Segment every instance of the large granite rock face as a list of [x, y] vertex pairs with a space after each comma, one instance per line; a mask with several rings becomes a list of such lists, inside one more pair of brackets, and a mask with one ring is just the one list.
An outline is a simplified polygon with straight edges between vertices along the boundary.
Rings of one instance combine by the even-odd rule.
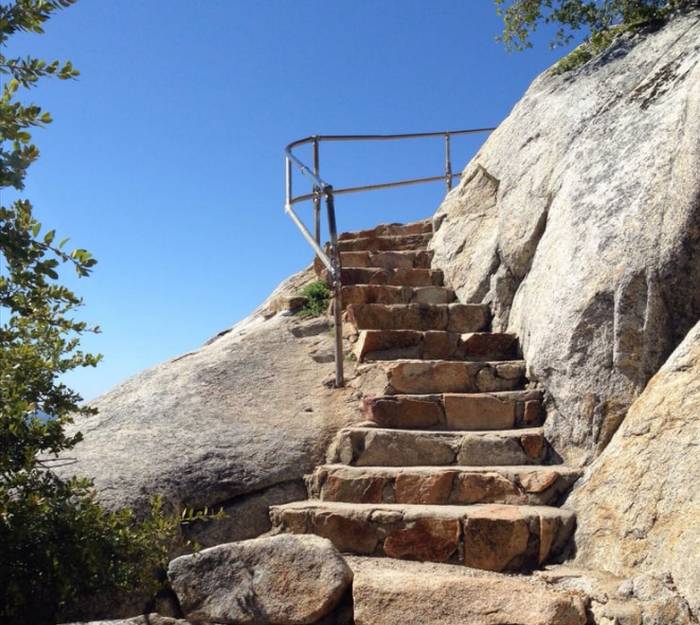
[[700, 322], [691, 331], [632, 406], [623, 424], [601, 456], [590, 466], [583, 481], [577, 486], [566, 505], [576, 509], [578, 522], [576, 538], [577, 564], [601, 569], [624, 575], [653, 575], [685, 599], [696, 617], [700, 617]]
[[353, 578], [352, 571], [329, 540], [315, 536], [280, 535], [221, 545], [175, 559], [169, 564], [168, 577], [185, 614], [190, 620], [243, 625], [301, 625], [315, 623], [332, 612], [350, 586]]
[[324, 458], [325, 450], [336, 431], [360, 416], [350, 390], [334, 391], [321, 383], [334, 371], [332, 332], [325, 317], [307, 320], [277, 311], [306, 282], [314, 278], [309, 270], [286, 280], [255, 313], [199, 349], [145, 371], [114, 388], [93, 403], [100, 414], [78, 419], [73, 428], [84, 433], [84, 441], [68, 454], [78, 460], [60, 469], [63, 475], [78, 474], [94, 478], [101, 501], [112, 509], [128, 505], [142, 513], [153, 495], [160, 494], [172, 510], [179, 511], [184, 507], [223, 506], [230, 518], [193, 527], [188, 533], [204, 546], [254, 537], [269, 529], [268, 506], [306, 497], [302, 477]]
[[437, 231], [432, 240], [433, 265], [441, 269], [463, 303], [490, 302], [494, 312], [494, 329], [518, 334], [533, 379], [540, 381], [549, 394], [548, 437], [569, 462], [585, 462], [601, 451], [617, 428], [629, 406], [700, 315], [700, 96], [700, 9], [675, 18], [657, 31], [623, 36], [603, 55], [572, 72], [557, 76], [544, 72], [465, 169], [460, 185], [449, 194], [435, 216]]

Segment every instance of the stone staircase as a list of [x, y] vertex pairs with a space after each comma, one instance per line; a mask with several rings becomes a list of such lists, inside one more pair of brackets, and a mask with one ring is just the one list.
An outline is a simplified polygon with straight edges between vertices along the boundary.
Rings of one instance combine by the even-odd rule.
[[405, 225], [382, 225], [372, 230], [343, 234], [339, 239], [343, 272], [344, 333], [359, 363], [371, 363], [373, 380], [382, 393], [361, 399], [367, 422], [340, 431], [328, 454], [327, 462], [307, 478], [309, 500], [271, 507], [270, 514], [275, 531], [316, 534], [328, 538], [344, 553], [459, 564], [492, 571], [527, 571], [537, 568], [561, 552], [574, 530], [574, 514], [556, 507], [557, 502], [579, 476], [579, 471], [549, 462], [551, 455], [542, 427], [541, 392], [528, 388], [516, 335], [490, 332], [490, 312], [487, 305], [455, 303], [455, 293], [443, 284], [443, 272], [431, 268], [431, 252], [427, 251], [433, 225], [428, 221]]

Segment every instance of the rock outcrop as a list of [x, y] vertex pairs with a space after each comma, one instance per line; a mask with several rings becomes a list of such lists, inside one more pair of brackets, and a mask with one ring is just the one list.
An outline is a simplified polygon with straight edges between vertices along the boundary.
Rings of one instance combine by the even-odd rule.
[[283, 535], [220, 545], [192, 555], [181, 556], [169, 563], [168, 576], [186, 617], [196, 622], [233, 623], [240, 625], [302, 625], [315, 623], [332, 612], [349, 588], [353, 577], [351, 570], [330, 541], [314, 536], [299, 536]]
[[198, 349], [136, 375], [93, 402], [100, 414], [78, 419], [73, 429], [83, 431], [84, 439], [69, 455], [77, 460], [60, 469], [64, 475], [78, 474], [94, 478], [101, 501], [113, 509], [128, 505], [142, 513], [153, 495], [162, 495], [169, 508], [177, 512], [184, 507], [223, 507], [229, 518], [192, 527], [188, 533], [204, 546], [250, 538], [269, 530], [268, 506], [305, 497], [303, 478], [323, 457], [326, 447], [338, 429], [359, 417], [355, 402], [348, 401], [351, 390], [332, 390], [322, 383], [333, 371], [333, 338], [326, 318], [304, 319], [283, 312], [303, 284], [315, 278], [310, 270], [287, 279], [254, 314]]
[[463, 303], [490, 303], [494, 313], [494, 329], [518, 334], [531, 378], [540, 382], [548, 393], [547, 432], [558, 452], [569, 461], [584, 463], [603, 450], [634, 400], [700, 315], [700, 99], [700, 10], [695, 9], [658, 29], [621, 36], [607, 52], [572, 72], [561, 75], [543, 73], [464, 170], [460, 185], [449, 194], [436, 214], [433, 267], [441, 269]]
[[566, 505], [578, 510], [579, 528], [576, 535], [577, 564], [606, 570], [619, 575], [647, 576], [636, 584], [642, 593], [650, 575], [685, 599], [696, 616], [700, 614], [700, 323], [692, 330], [634, 403], [622, 425], [604, 452], [589, 468]]

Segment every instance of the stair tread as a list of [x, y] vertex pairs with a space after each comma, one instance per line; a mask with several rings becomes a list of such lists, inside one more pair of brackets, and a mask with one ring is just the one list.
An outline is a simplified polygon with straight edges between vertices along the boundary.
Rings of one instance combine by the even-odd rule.
[[374, 503], [369, 504], [327, 501], [309, 499], [271, 506], [272, 509], [324, 509], [332, 511], [353, 513], [360, 514], [376, 510], [399, 511], [415, 518], [421, 515], [428, 514], [437, 517], [461, 518], [471, 515], [482, 517], [492, 515], [498, 518], [502, 518], [509, 513], [521, 515], [525, 517], [542, 516], [573, 518], [575, 513], [571, 510], [550, 506], [499, 504], [439, 505], [431, 504], [418, 504]]
[[414, 435], [431, 435], [447, 437], [455, 437], [467, 435], [491, 436], [495, 435], [510, 436], [521, 436], [527, 434], [543, 434], [544, 427], [518, 428], [482, 431], [474, 430], [449, 430], [451, 431], [424, 429], [387, 428], [368, 426], [354, 425], [342, 429], [341, 431], [391, 432], [394, 433], [402, 433]]
[[457, 466], [424, 465], [412, 466], [357, 466], [338, 463], [318, 465], [315, 470], [339, 471], [360, 474], [393, 475], [401, 473], [429, 474], [449, 472], [454, 473], [487, 473], [491, 472], [514, 473], [535, 473], [545, 471], [553, 472], [563, 475], [582, 475], [583, 469], [567, 465], [551, 465], [547, 464], [533, 465], [512, 465], [470, 466], [463, 465]]

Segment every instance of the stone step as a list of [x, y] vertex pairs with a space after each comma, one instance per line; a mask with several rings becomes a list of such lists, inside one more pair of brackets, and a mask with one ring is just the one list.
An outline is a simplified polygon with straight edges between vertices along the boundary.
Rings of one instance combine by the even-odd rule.
[[347, 307], [346, 321], [356, 330], [401, 330], [405, 329], [423, 331], [436, 330], [463, 333], [483, 331], [488, 328], [491, 318], [488, 305], [451, 303], [453, 304], [352, 304]]
[[463, 393], [508, 391], [522, 388], [526, 381], [526, 364], [523, 360], [500, 361], [459, 361], [398, 359], [393, 361], [379, 361], [358, 367], [358, 374], [371, 373], [373, 382], [371, 392], [378, 395], [429, 393]]
[[[622, 585], [623, 579], [616, 580], [616, 585], [608, 584], [609, 592], [594, 591], [591, 584], [581, 571], [568, 568], [556, 577], [556, 581], [545, 583], [535, 575], [480, 571], [448, 563], [434, 563], [350, 555], [344, 557], [353, 571], [352, 598], [353, 625], [591, 625], [589, 604], [594, 609], [602, 604], [590, 600], [591, 596], [603, 597], [605, 615], [594, 619], [601, 625], [640, 625], [641, 617], [626, 603], [636, 601], [632, 598], [621, 601], [607, 597], [621, 596], [616, 591]], [[541, 575], [557, 575], [549, 567]]]
[[389, 330], [364, 330], [359, 332], [359, 336], [352, 351], [359, 362], [382, 360], [408, 359], [447, 360], [510, 360], [517, 357], [519, 349], [517, 338], [514, 334], [483, 332], [464, 333], [440, 331]]
[[425, 286], [443, 286], [443, 271], [419, 268], [407, 268], [389, 269], [370, 267], [349, 267], [342, 269], [342, 284], [347, 285], [361, 284], [376, 285], [384, 285], [418, 287]]
[[360, 466], [421, 466], [425, 465], [446, 466], [484, 466], [501, 465], [508, 466], [541, 464], [547, 456], [548, 447], [542, 428], [489, 431], [442, 431], [397, 429], [355, 426], [340, 430], [328, 452], [328, 464], [339, 463]]
[[406, 304], [411, 303], [444, 304], [455, 301], [455, 295], [453, 290], [445, 287], [437, 286], [412, 287], [406, 286], [374, 285], [363, 285], [348, 285], [342, 287], [342, 303], [344, 308], [352, 304], [368, 304], [372, 303], [387, 304]]
[[338, 250], [341, 252], [352, 251], [386, 251], [425, 250], [432, 236], [431, 232], [426, 234], [422, 234], [374, 236], [349, 238], [343, 239], [338, 241]]
[[459, 563], [469, 567], [495, 571], [523, 571], [535, 569], [562, 551], [574, 529], [575, 519], [571, 511], [545, 506], [513, 506], [497, 504], [483, 504], [467, 506], [391, 504], [362, 504], [309, 500], [271, 507], [270, 515], [274, 530], [297, 534], [314, 534], [330, 539], [341, 552], [424, 561]]
[[513, 505], [554, 505], [582, 474], [581, 470], [563, 466], [520, 466], [447, 468], [431, 466], [425, 467], [355, 467], [344, 465], [324, 465], [316, 468], [313, 474], [306, 478], [310, 498], [325, 501], [340, 501], [350, 503], [388, 503], [434, 505], [467, 505], [483, 503], [497, 503]]
[[530, 428], [542, 425], [544, 414], [541, 406], [542, 392], [535, 390], [486, 393], [450, 393], [434, 395], [393, 395], [364, 398], [362, 402], [362, 409], [367, 419], [376, 423], [378, 427], [404, 429], [426, 429], [479, 431], [521, 428]]
[[359, 238], [364, 238], [382, 236], [400, 236], [420, 234], [429, 234], [433, 233], [432, 220], [427, 219], [407, 224], [394, 223], [388, 224], [382, 224], [370, 229], [350, 232], [339, 233], [338, 240], [345, 240]]
[[[342, 267], [375, 267], [389, 269], [430, 268], [433, 252], [424, 250], [422, 251], [353, 251], [341, 252], [341, 263]], [[322, 266], [319, 261], [315, 261], [315, 265], [320, 269]]]

